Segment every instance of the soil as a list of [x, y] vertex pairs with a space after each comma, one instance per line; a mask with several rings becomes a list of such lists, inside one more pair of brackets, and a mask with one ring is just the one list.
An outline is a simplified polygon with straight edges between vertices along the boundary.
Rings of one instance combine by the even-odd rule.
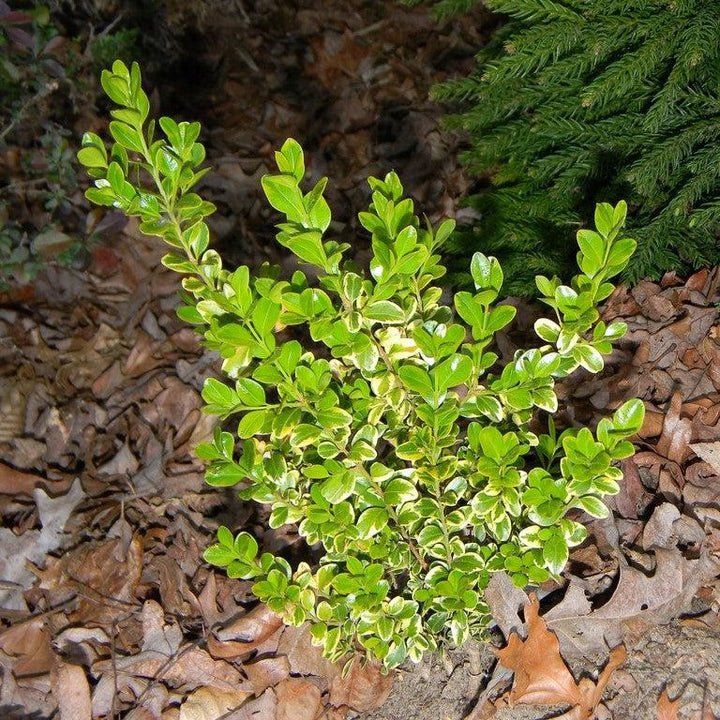
[[[231, 581], [206, 565], [200, 556], [220, 524], [250, 530], [272, 551], [296, 551], [294, 532], [268, 532], [263, 511], [238, 501], [232, 492], [207, 487], [191, 448], [212, 434], [213, 419], [200, 414], [202, 382], [218, 372], [218, 361], [175, 316], [177, 279], [158, 264], [164, 250], [130, 224], [117, 240], [107, 235], [86, 271], [46, 267], [27, 301], [12, 297], [0, 307], [0, 483], [2, 608], [0, 716], [11, 718], [102, 718], [207, 720], [211, 718], [361, 718], [365, 720], [459, 720], [466, 717], [525, 720], [549, 717], [553, 708], [505, 703], [513, 675], [497, 664], [493, 649], [508, 641], [496, 626], [492, 643], [472, 642], [401, 669], [392, 686], [370, 670], [344, 684], [297, 630], [284, 629], [254, 608], [249, 582]], [[352, 241], [362, 259], [355, 216], [368, 202], [367, 176], [398, 169], [408, 193], [431, 219], [471, 216], [459, 203], [473, 185], [458, 162], [463, 140], [441, 129], [444, 109], [429, 99], [433, 83], [471, 71], [474, 55], [496, 23], [482, 8], [440, 25], [421, 8], [380, 1], [212, 2], [195, 7], [169, 0], [146, 40], [146, 80], [156, 108], [167, 114], [202, 120], [212, 171], [200, 191], [220, 207], [211, 225], [227, 265], [288, 262], [273, 240], [273, 215], [262, 201], [258, 179], [272, 168], [272, 153], [288, 135], [300, 140], [308, 153], [311, 181], [327, 174], [335, 235]], [[628, 651], [628, 661], [612, 675], [596, 718], [656, 718], [662, 688], [682, 700], [672, 718], [720, 715], [720, 634], [717, 566], [692, 564], [720, 549], [720, 325], [717, 318], [718, 272], [703, 270], [686, 281], [673, 276], [615, 292], [603, 314], [629, 323], [630, 331], [600, 377], [578, 376], [562, 385], [564, 423], [593, 423], [631, 396], [646, 400], [648, 419], [637, 440], [640, 453], [623, 464], [627, 481], [613, 504], [613, 527], [591, 522], [591, 539], [573, 554], [563, 585], [544, 586], [543, 612], [559, 604], [567, 588], [580, 583], [596, 608], [613, 606], [612, 619]], [[647, 597], [618, 601], [621, 568], [629, 566], [648, 577]], [[531, 325], [536, 309], [521, 304], [517, 329], [499, 343], [508, 356]], [[605, 658], [566, 656], [574, 674], [597, 677]], [[662, 556], [678, 572], [676, 585], [660, 582]], [[102, 19], [108, 5], [97, 2], [83, 10]], [[191, 715], [191, 700], [207, 714]], [[107, 121], [98, 111], [97, 128]]]

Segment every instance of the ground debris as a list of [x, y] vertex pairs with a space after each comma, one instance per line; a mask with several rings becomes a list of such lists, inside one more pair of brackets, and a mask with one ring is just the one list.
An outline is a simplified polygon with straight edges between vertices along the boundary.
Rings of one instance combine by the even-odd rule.
[[[209, 570], [200, 557], [221, 522], [263, 534], [263, 517], [229, 493], [205, 487], [192, 447], [211, 435], [214, 419], [199, 412], [204, 378], [218, 373], [219, 361], [176, 316], [178, 277], [159, 265], [165, 249], [129, 224], [122, 237], [94, 249], [88, 271], [47, 266], [24, 305], [0, 306], [0, 485], [2, 605], [0, 715], [11, 717], [120, 718], [127, 720], [309, 720], [342, 718], [429, 720], [463, 717], [493, 671], [489, 645], [468, 645], [393, 677], [354, 662], [345, 678], [312, 644], [306, 627], [288, 628], [251, 597], [250, 584]], [[515, 671], [514, 708], [490, 706], [502, 718], [527, 718], [524, 702], [553, 700], [574, 706], [583, 718], [592, 711], [655, 720], [662, 686], [668, 682], [676, 701], [661, 702], [669, 720], [688, 709], [704, 720], [716, 713], [720, 595], [717, 562], [720, 552], [720, 327], [717, 310], [719, 272], [703, 270], [685, 281], [673, 275], [616, 291], [606, 304], [603, 319], [628, 322], [629, 331], [599, 377], [580, 374], [559, 384], [565, 423], [590, 425], [633, 395], [646, 401], [646, 421], [637, 439], [640, 452], [625, 462], [622, 492], [609, 502], [616, 516], [611, 524], [587, 522], [592, 537], [572, 554], [564, 585], [543, 587], [542, 614], [525, 596], [497, 575], [487, 596], [497, 624], [513, 645], [498, 652]], [[302, 1], [298, 9], [272, 1], [259, 3], [253, 16], [208, 12], [203, 25], [213, 40], [202, 52], [219, 71], [205, 120], [213, 165], [201, 188], [220, 208], [210, 223], [222, 243], [234, 242], [230, 261], [257, 266], [267, 258], [290, 267], [271, 245], [270, 219], [258, 182], [271, 167], [273, 150], [289, 135], [305, 141], [312, 174], [339, 179], [328, 188], [338, 239], [355, 238], [356, 212], [367, 204], [366, 177], [397, 167], [409, 192], [433, 220], [458, 212], [456, 201], [469, 187], [456, 159], [457, 140], [439, 130], [440, 109], [427, 99], [430, 84], [471, 67], [484, 26], [450, 20], [441, 35], [425, 11], [395, 4]], [[594, 671], [612, 658], [595, 683], [571, 673], [579, 663]], [[287, 547], [297, 540], [278, 532], [265, 539]], [[613, 672], [620, 659], [621, 640], [629, 651], [625, 668]], [[524, 642], [516, 634], [533, 623]], [[500, 349], [513, 352], [507, 338]]]

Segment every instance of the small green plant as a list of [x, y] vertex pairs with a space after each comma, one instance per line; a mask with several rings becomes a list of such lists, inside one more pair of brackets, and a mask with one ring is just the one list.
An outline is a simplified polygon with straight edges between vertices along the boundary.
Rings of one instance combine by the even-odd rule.
[[[217, 429], [213, 442], [198, 446], [197, 455], [209, 463], [206, 480], [213, 486], [240, 486], [240, 497], [272, 506], [271, 527], [294, 523], [309, 545], [321, 544], [324, 554], [316, 568], [302, 561], [294, 570], [285, 559], [261, 552], [253, 536], [223, 527], [204, 557], [233, 577], [254, 579], [253, 593], [291, 625], [310, 621], [312, 635], [332, 660], [360, 650], [391, 668], [448, 640], [457, 644], [486, 627], [489, 613], [482, 594], [492, 572], [507, 571], [518, 586], [543, 582], [563, 571], [570, 549], [587, 536], [578, 509], [598, 518], [609, 514], [601, 496], [617, 492], [622, 473], [612, 462], [634, 453], [628, 438], [640, 428], [645, 408], [633, 399], [598, 424], [597, 432], [575, 428], [538, 434], [529, 428], [538, 408], [551, 416], [559, 408], [553, 382], [581, 366], [596, 373], [626, 325], [600, 322], [596, 305], [614, 290], [609, 280], [625, 267], [636, 243], [621, 236], [626, 205], [598, 205], [595, 230], [578, 232], [580, 273], [568, 284], [538, 276], [538, 289], [555, 316], [535, 325], [543, 346], [518, 352], [503, 369], [491, 348], [494, 334], [513, 320], [514, 307], [497, 303], [504, 275], [496, 259], [475, 253], [470, 268], [476, 290], [454, 295], [454, 309], [441, 303], [441, 289], [434, 284], [443, 274], [436, 251], [454, 228], [450, 220], [435, 229], [419, 220], [396, 175], [369, 179], [373, 202], [358, 218], [371, 235], [373, 255], [366, 273], [344, 258], [348, 246], [323, 237], [332, 220], [321, 179], [308, 193], [300, 189], [305, 172], [302, 148], [290, 139], [275, 156], [280, 173], [263, 177], [262, 184], [271, 205], [286, 217], [278, 226], [277, 241], [320, 275], [314, 283], [299, 269], [287, 280], [266, 263], [255, 277], [245, 265], [229, 272], [211, 248], [205, 219], [215, 208], [190, 190], [203, 173], [199, 125], [160, 117], [158, 137], [137, 67], [117, 62], [101, 76], [104, 90], [120, 107], [112, 112], [110, 153], [99, 136], [86, 132], [79, 158], [96, 180], [86, 197], [141, 218], [141, 231], [161, 237], [174, 249], [162, 259], [165, 266], [184, 274], [181, 318], [197, 326], [208, 347], [219, 352], [231, 384], [209, 379], [202, 390], [207, 412], [226, 418], [238, 415], [237, 435]], [[306, 328], [305, 343], [288, 337], [290, 327]]]

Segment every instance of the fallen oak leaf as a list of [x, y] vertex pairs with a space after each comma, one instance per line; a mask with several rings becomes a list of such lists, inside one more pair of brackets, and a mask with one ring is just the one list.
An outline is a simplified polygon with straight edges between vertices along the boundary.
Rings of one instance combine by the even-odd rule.
[[548, 631], [545, 621], [539, 617], [539, 602], [536, 595], [531, 594], [525, 606], [525, 612], [527, 627], [527, 636], [525, 640], [513, 632], [510, 636], [506, 647], [496, 652], [501, 664], [515, 673], [512, 690], [509, 697], [511, 704], [565, 704], [574, 706], [582, 703], [584, 699], [573, 677], [559, 654], [559, 644], [556, 636]]
[[575, 712], [570, 715], [582, 720], [589, 720], [600, 700], [612, 673], [626, 658], [625, 648], [621, 646], [613, 649], [610, 654], [610, 660], [596, 683], [586, 678], [577, 683], [560, 655], [558, 638], [549, 631], [545, 622], [539, 615], [539, 602], [536, 595], [531, 594], [525, 608], [527, 636], [524, 641], [516, 632], [510, 636], [506, 647], [496, 652], [500, 663], [515, 673], [513, 685], [508, 698], [511, 705], [518, 704], [553, 705], [570, 705]]
[[573, 579], [564, 599], [544, 615], [549, 627], [559, 638], [565, 656], [593, 658], [599, 653], [606, 654], [608, 646], [619, 644], [629, 624], [638, 620], [655, 626], [665, 624], [682, 612], [705, 580], [717, 573], [717, 564], [707, 551], [695, 560], [687, 560], [677, 548], [654, 547], [656, 566], [652, 575], [647, 575], [625, 563], [620, 566], [618, 584], [611, 598], [599, 608], [593, 610]]

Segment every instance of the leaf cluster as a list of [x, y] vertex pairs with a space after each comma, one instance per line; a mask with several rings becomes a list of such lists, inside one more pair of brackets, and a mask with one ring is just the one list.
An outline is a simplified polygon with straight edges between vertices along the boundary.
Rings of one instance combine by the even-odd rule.
[[[644, 406], [638, 399], [627, 402], [593, 432], [586, 428], [536, 434], [529, 426], [537, 409], [556, 412], [555, 380], [581, 367], [596, 373], [626, 326], [600, 322], [597, 306], [614, 288], [609, 280], [624, 269], [636, 243], [620, 234], [625, 220], [625, 203], [597, 207], [596, 230], [578, 234], [580, 272], [568, 286], [556, 278], [537, 277], [538, 288], [555, 319], [537, 321], [541, 347], [520, 351], [501, 369], [492, 347], [494, 334], [513, 320], [514, 307], [497, 302], [505, 276], [496, 258], [474, 254], [470, 267], [474, 290], [455, 294], [452, 307], [441, 303], [439, 248], [453, 230], [452, 220], [435, 227], [420, 221], [396, 174], [370, 179], [371, 203], [358, 217], [372, 240], [372, 257], [366, 272], [344, 258], [348, 245], [324, 238], [332, 217], [323, 195], [325, 178], [308, 191], [302, 189], [305, 167], [301, 146], [289, 139], [276, 154], [278, 172], [261, 180], [269, 202], [285, 218], [278, 225], [277, 240], [313, 270], [284, 279], [267, 264], [254, 277], [245, 265], [229, 272], [211, 248], [205, 217], [213, 208], [190, 190], [202, 173], [198, 126], [160, 118], [163, 136], [155, 138], [137, 68], [117, 63], [101, 79], [107, 92], [120, 105], [109, 128], [115, 141], [108, 154], [99, 136], [87, 133], [79, 156], [96, 180], [87, 197], [140, 217], [142, 231], [160, 236], [174, 249], [162, 263], [184, 275], [185, 304], [178, 313], [201, 331], [209, 348], [219, 351], [229, 383], [209, 378], [202, 392], [207, 412], [237, 420], [237, 435], [220, 429], [196, 451], [208, 464], [206, 479], [212, 486], [237, 487], [241, 497], [271, 506], [271, 527], [294, 523], [309, 545], [321, 544], [324, 554], [316, 568], [302, 562], [294, 570], [285, 559], [261, 551], [251, 535], [222, 528], [204, 558], [236, 577], [254, 580], [253, 593], [291, 625], [310, 621], [312, 635], [332, 660], [359, 649], [391, 668], [448, 640], [457, 644], [486, 627], [489, 612], [482, 593], [492, 572], [507, 571], [518, 585], [538, 584], [561, 573], [571, 547], [581, 543], [587, 534], [574, 509], [605, 517], [604, 495], [617, 492], [622, 473], [613, 463], [634, 451], [627, 439], [641, 427]], [[306, 343], [287, 338], [286, 327], [306, 328]]]
[[[479, 246], [500, 256], [513, 279], [512, 290], [528, 295], [535, 272], [554, 273], [565, 269], [572, 258], [574, 231], [588, 222], [597, 201], [627, 198], [633, 210], [633, 233], [640, 244], [624, 275], [632, 281], [667, 271], [716, 263], [720, 260], [717, 232], [720, 227], [720, 172], [715, 158], [720, 150], [720, 16], [715, 0], [689, 0], [657, 3], [589, 0], [487, 0], [487, 7], [510, 18], [481, 52], [473, 75], [436, 87], [436, 97], [454, 102], [462, 111], [448, 119], [450, 125], [467, 131], [471, 144], [463, 159], [472, 173], [490, 177], [490, 190], [469, 199], [481, 216], [476, 230], [459, 235], [453, 246], [465, 265], [472, 248]], [[463, 0], [449, 0], [450, 4], [462, 9]]]

